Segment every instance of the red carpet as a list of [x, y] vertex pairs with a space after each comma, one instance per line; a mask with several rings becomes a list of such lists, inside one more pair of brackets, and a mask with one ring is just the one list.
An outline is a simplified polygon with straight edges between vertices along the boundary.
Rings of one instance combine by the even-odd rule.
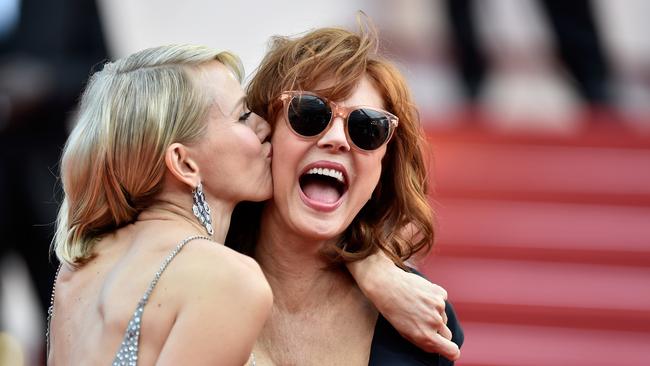
[[447, 289], [464, 325], [466, 340], [458, 366], [528, 365], [649, 365], [650, 358], [650, 136], [639, 136], [623, 129], [598, 126], [574, 136], [499, 135], [477, 129], [429, 132], [434, 154], [432, 168], [435, 191], [432, 196], [439, 218], [438, 239], [434, 250], [420, 267], [432, 280]]

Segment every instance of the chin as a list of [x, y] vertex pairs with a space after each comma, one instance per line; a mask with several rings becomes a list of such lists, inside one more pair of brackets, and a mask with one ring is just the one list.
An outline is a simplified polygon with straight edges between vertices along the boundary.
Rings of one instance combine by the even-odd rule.
[[344, 232], [347, 226], [343, 226], [339, 223], [315, 222], [317, 223], [306, 223], [301, 225], [304, 229], [300, 231], [304, 234], [303, 235], [311, 240], [317, 240], [319, 241], [336, 239], [340, 237]]
[[253, 201], [265, 201], [271, 199], [273, 195], [273, 187], [272, 182], [270, 177], [267, 179], [263, 180], [261, 184], [257, 186], [256, 199], [252, 200]]
[[257, 194], [255, 198], [250, 200], [250, 201], [257, 202], [261, 202], [266, 201], [271, 199], [273, 193], [271, 188], [267, 189], [269, 190], [262, 191]]

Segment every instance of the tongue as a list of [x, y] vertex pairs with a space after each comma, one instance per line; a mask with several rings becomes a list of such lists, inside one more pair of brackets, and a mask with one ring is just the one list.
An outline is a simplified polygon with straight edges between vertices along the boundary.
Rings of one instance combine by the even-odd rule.
[[303, 185], [302, 189], [306, 196], [313, 200], [325, 203], [333, 203], [337, 201], [340, 197], [338, 190], [331, 185], [321, 181], [316, 180], [312, 180]]

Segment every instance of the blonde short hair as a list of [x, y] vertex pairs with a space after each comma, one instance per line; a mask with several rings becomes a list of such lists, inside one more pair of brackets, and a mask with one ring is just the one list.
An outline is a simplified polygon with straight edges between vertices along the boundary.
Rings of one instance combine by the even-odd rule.
[[227, 66], [241, 82], [244, 73], [239, 58], [231, 53], [218, 51], [204, 46], [184, 45], [171, 45], [147, 49], [116, 61], [105, 64], [103, 70], [92, 75], [82, 96], [75, 126], [65, 146], [61, 160], [61, 177], [65, 196], [57, 218], [57, 227], [52, 247], [59, 260], [74, 266], [80, 266], [92, 257], [94, 244], [103, 235], [134, 221], [139, 213], [151, 204], [162, 186], [165, 170], [164, 151], [173, 142], [189, 143], [201, 137], [206, 129], [205, 122], [213, 97], [195, 81], [197, 69], [202, 65], [215, 60]]

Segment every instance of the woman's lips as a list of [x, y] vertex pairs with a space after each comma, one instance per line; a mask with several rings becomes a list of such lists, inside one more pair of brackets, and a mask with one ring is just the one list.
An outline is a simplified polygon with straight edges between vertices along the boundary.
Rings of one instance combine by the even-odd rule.
[[271, 158], [273, 154], [273, 152], [272, 145], [269, 143], [268, 142], [269, 146], [268, 152], [266, 156], [267, 158]]
[[[348, 179], [347, 176], [347, 170], [344, 165], [336, 162], [322, 160], [311, 163], [304, 167], [299, 178], [299, 194], [303, 203], [314, 210], [322, 212], [331, 212], [337, 209], [342, 203], [347, 190]], [[314, 181], [307, 181], [308, 187], [303, 187], [303, 181], [300, 180], [307, 174], [322, 175], [333, 177], [343, 182], [344, 187], [341, 189], [332, 187], [328, 187], [325, 183]], [[335, 194], [339, 194], [337, 198], [333, 200]], [[337, 171], [340, 175], [336, 177]], [[338, 192], [333, 192], [333, 190], [338, 190]]]

